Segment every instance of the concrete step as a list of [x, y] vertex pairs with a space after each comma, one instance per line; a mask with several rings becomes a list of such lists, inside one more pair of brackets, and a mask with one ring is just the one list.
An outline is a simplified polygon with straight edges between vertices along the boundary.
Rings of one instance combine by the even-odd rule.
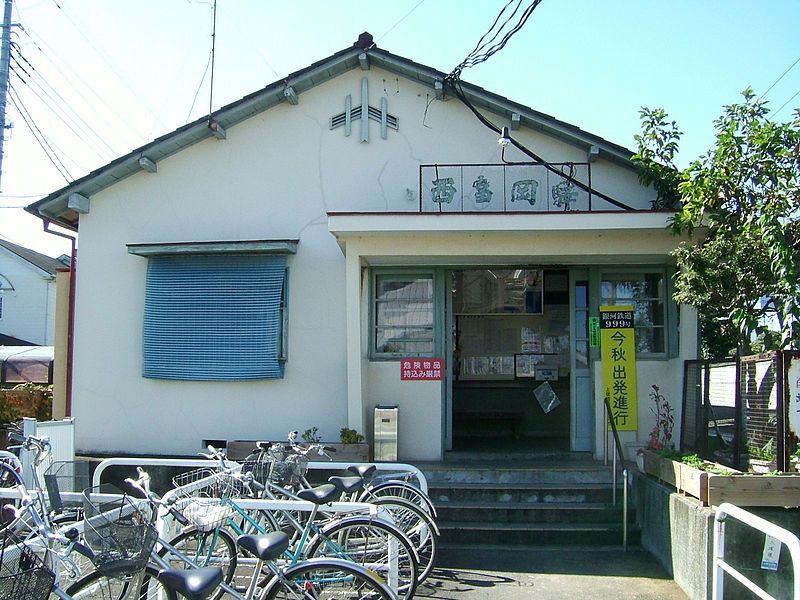
[[582, 484], [590, 483], [611, 485], [612, 475], [610, 468], [593, 462], [582, 462], [566, 461], [549, 465], [523, 466], [483, 464], [445, 465], [426, 466], [421, 468], [430, 486], [436, 486], [442, 483], [490, 483], [494, 484], [541, 483]]
[[[486, 522], [443, 522], [439, 525], [441, 533], [441, 544], [446, 545], [493, 545], [539, 547], [546, 546], [613, 546], [622, 544], [623, 536], [622, 522], [617, 524], [605, 523], [508, 523]], [[640, 541], [640, 531], [634, 526], [628, 526], [628, 544], [637, 545]]]
[[[527, 523], [620, 523], [622, 519], [622, 506], [615, 506], [604, 503], [531, 503], [521, 502], [517, 503], [499, 502], [450, 502], [438, 504], [438, 523], [457, 522]], [[630, 524], [635, 521], [635, 513], [629, 508], [628, 519]]]
[[611, 470], [602, 467], [592, 466], [577, 466], [570, 465], [553, 469], [545, 468], [474, 468], [427, 469], [423, 471], [430, 487], [442, 483], [501, 483], [505, 484], [528, 483], [572, 483], [576, 484], [591, 483], [603, 483], [610, 486], [612, 479]]
[[553, 483], [519, 483], [513, 484], [490, 483], [439, 483], [429, 486], [429, 497], [438, 508], [449, 502], [484, 502], [523, 503], [610, 503], [612, 499], [612, 490], [610, 485], [597, 483], [576, 485]]

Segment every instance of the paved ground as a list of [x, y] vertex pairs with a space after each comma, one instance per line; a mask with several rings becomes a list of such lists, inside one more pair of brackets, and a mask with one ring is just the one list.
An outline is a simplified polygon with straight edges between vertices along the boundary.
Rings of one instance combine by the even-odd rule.
[[479, 600], [485, 599], [502, 600], [525, 598], [553, 600], [607, 599], [620, 600], [687, 600], [687, 596], [645, 550], [579, 550], [568, 548], [559, 548], [551, 550], [508, 550], [442, 549], [437, 568], [417, 592], [416, 598]]

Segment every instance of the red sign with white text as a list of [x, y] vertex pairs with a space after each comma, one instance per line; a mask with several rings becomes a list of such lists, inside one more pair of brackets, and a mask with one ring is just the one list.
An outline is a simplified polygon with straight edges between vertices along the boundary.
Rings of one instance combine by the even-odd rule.
[[428, 381], [443, 380], [445, 375], [443, 358], [412, 358], [410, 359], [401, 359], [400, 363], [401, 377], [401, 381]]

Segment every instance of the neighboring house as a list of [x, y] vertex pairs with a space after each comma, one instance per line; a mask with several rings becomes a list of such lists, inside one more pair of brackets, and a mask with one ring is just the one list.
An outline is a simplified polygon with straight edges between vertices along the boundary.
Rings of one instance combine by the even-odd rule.
[[[624, 442], [644, 444], [653, 425], [646, 393], [656, 383], [677, 409], [680, 400], [684, 359], [696, 357], [696, 315], [671, 301], [672, 250], [679, 241], [666, 229], [669, 213], [649, 210], [655, 192], [640, 185], [629, 150], [488, 91], [463, 82], [465, 99], [494, 124], [510, 127], [511, 137], [549, 162], [534, 161], [513, 146], [498, 147], [498, 133], [486, 127], [444, 81], [445, 74], [377, 48], [365, 33], [356, 44], [130, 153], [28, 207], [33, 214], [81, 232], [76, 283], [71, 403], [79, 452], [193, 454], [205, 440], [283, 439], [288, 431], [318, 427], [325, 440], [337, 441], [340, 427], [356, 428], [371, 441], [374, 406], [398, 406], [400, 460], [438, 459], [452, 447], [477, 447], [473, 436], [487, 435], [480, 447], [555, 448], [602, 453], [604, 420], [599, 349], [589, 345], [588, 322], [603, 304], [635, 304], [639, 411], [638, 429], [623, 433]], [[553, 390], [544, 412], [534, 394], [545, 378]]]
[[53, 345], [56, 304], [56, 272], [68, 266], [63, 262], [0, 238], [0, 345]]

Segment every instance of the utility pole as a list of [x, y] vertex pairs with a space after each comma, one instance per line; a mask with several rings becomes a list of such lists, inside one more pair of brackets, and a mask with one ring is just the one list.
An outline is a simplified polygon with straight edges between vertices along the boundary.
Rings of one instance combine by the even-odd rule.
[[10, 63], [10, 40], [12, 12], [12, 0], [4, 0], [4, 18], [2, 28], [2, 42], [0, 46], [0, 182], [2, 178], [3, 144], [6, 128], [6, 111]]

